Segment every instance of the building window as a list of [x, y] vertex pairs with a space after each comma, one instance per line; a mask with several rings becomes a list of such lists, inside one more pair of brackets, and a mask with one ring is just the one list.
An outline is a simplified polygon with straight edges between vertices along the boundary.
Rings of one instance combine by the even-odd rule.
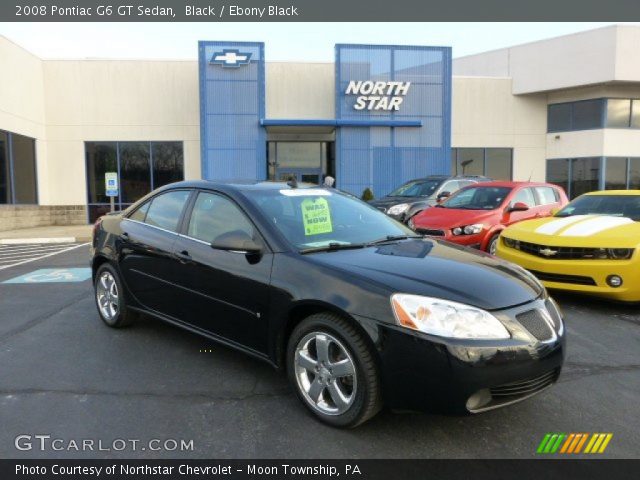
[[602, 157], [585, 157], [583, 158], [561, 159], [553, 159], [547, 160], [547, 169], [546, 176], [547, 182], [558, 185], [565, 189], [568, 197], [572, 199], [590, 191], [601, 190], [601, 171]]
[[119, 196], [114, 199], [116, 210], [124, 209], [151, 191], [163, 185], [182, 180], [184, 176], [184, 169], [183, 146], [182, 142], [85, 142], [85, 150], [88, 192], [88, 199], [89, 221], [93, 222], [98, 217], [108, 212], [110, 208], [110, 198], [105, 195], [105, 172], [115, 172], [119, 174]]
[[0, 131], [0, 204], [38, 204], [37, 191], [36, 159], [35, 148], [35, 139], [9, 132]]
[[557, 185], [563, 188], [569, 196], [569, 159], [552, 159], [547, 161], [546, 176], [546, 181]]
[[607, 104], [607, 120], [606, 124], [607, 128], [630, 128], [631, 106], [631, 100], [627, 99], [608, 99]]
[[473, 175], [486, 176], [496, 180], [511, 180], [512, 176], [513, 150], [509, 148], [452, 148], [451, 169], [453, 175]]
[[603, 128], [605, 114], [605, 99], [594, 99], [558, 104], [552, 104], [548, 106], [548, 132], [554, 132], [571, 131]]
[[571, 160], [571, 181], [570, 190], [572, 198], [574, 198], [588, 192], [599, 190], [600, 169], [601, 159], [598, 157], [588, 157], [584, 158], [575, 158]]
[[604, 175], [605, 179], [605, 190], [623, 190], [627, 188], [627, 171], [628, 159], [623, 157], [608, 157], [606, 159]]
[[640, 189], [640, 158], [629, 158], [628, 181], [628, 189]]

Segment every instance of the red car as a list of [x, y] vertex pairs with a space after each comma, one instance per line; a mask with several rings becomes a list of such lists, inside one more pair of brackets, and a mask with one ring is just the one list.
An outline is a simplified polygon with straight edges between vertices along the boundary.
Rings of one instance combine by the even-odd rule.
[[567, 196], [561, 187], [553, 184], [525, 182], [485, 182], [461, 189], [445, 201], [433, 208], [426, 209], [411, 219], [409, 225], [415, 232], [445, 239], [458, 244], [483, 250], [493, 254], [501, 231], [512, 224], [520, 221], [552, 215], [552, 210], [560, 208], [568, 203]]

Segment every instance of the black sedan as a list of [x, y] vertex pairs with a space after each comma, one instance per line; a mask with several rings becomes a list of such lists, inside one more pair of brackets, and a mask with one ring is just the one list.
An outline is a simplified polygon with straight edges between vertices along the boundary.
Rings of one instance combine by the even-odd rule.
[[560, 311], [537, 280], [521, 268], [487, 255], [433, 239], [423, 238], [367, 204], [335, 190], [276, 183], [237, 185], [195, 181], [173, 184], [154, 191], [123, 212], [102, 217], [96, 222], [91, 252], [97, 307], [102, 320], [112, 328], [128, 325], [137, 314], [144, 313], [241, 350], [287, 371], [292, 386], [304, 405], [321, 420], [334, 426], [353, 427], [372, 417], [382, 408], [479, 412], [510, 404], [544, 390], [557, 380], [564, 358], [564, 329]]

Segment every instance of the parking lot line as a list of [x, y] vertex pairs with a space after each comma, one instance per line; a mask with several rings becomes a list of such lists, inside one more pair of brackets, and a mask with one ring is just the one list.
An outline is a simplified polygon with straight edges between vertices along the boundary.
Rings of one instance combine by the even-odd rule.
[[24, 259], [17, 262], [6, 265], [0, 265], [0, 270], [2, 270], [13, 267], [21, 265], [62, 253], [76, 249], [84, 246], [89, 245], [89, 242], [80, 244], [74, 245], [51, 252], [44, 253], [44, 254]]

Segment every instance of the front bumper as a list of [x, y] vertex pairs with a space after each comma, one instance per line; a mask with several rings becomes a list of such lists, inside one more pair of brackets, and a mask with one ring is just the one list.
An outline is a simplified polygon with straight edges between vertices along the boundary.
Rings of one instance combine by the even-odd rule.
[[424, 234], [439, 239], [444, 240], [463, 246], [476, 249], [484, 249], [484, 243], [487, 232], [483, 230], [483, 231], [477, 234], [467, 235], [454, 235], [451, 233], [451, 229], [447, 228], [427, 227], [423, 227], [416, 225], [413, 228], [416, 233]]
[[513, 337], [506, 340], [476, 341], [447, 339], [427, 335], [388, 324], [380, 325], [380, 353], [385, 402], [390, 408], [453, 413], [475, 413], [501, 407], [523, 400], [544, 390], [557, 381], [564, 360], [565, 350], [564, 326], [559, 314], [548, 318], [551, 331], [550, 338], [540, 341], [516, 318], [534, 310], [545, 309], [545, 301], [538, 300], [518, 307], [494, 313], [507, 327]]
[[[637, 259], [638, 252], [629, 260], [556, 260], [546, 259], [529, 254], [513, 248], [506, 247], [501, 239], [498, 245], [496, 255], [505, 260], [515, 263], [528, 270], [538, 277], [547, 288], [568, 291], [585, 293], [624, 302], [640, 302], [640, 266]], [[606, 279], [611, 275], [616, 275], [621, 277], [623, 281], [622, 285], [616, 288], [609, 286]]]

